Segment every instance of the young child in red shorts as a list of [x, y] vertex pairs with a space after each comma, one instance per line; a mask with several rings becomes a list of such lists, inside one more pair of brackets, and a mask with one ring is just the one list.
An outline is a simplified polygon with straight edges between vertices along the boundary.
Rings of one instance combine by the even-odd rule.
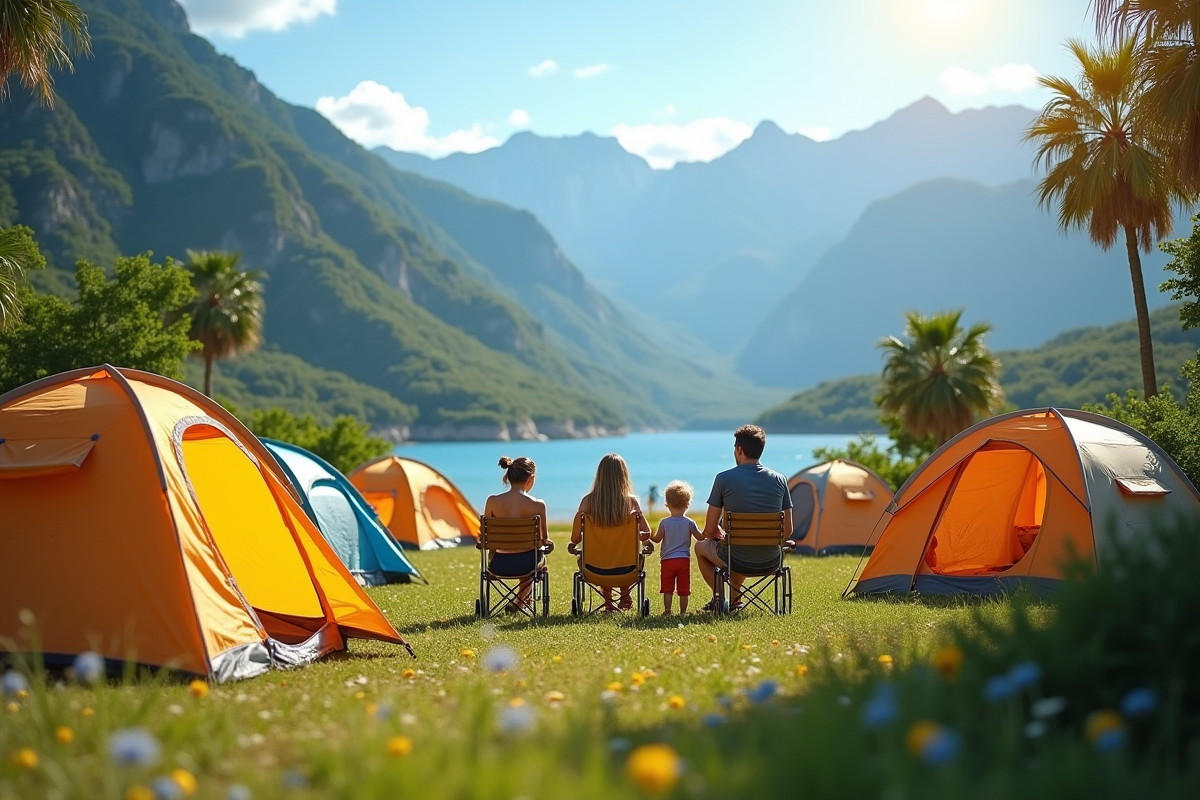
[[671, 515], [661, 520], [651, 540], [656, 543], [662, 543], [661, 554], [661, 591], [664, 601], [664, 616], [671, 615], [674, 594], [679, 594], [679, 611], [686, 614], [690, 593], [691, 563], [691, 539], [701, 539], [701, 532], [693, 521], [685, 516], [693, 496], [693, 488], [685, 482], [676, 480], [668, 484], [664, 491], [664, 501]]

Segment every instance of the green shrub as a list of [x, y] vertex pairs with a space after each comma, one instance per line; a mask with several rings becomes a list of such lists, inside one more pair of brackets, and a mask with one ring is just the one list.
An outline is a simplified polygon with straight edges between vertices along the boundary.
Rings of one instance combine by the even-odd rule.
[[337, 416], [331, 425], [323, 426], [311, 415], [298, 416], [280, 408], [275, 408], [239, 413], [229, 402], [222, 403], [259, 437], [275, 439], [297, 445], [319, 456], [347, 475], [360, 464], [391, 452], [394, 446], [387, 440], [369, 435], [369, 426], [348, 415]]
[[879, 421], [889, 432], [891, 443], [886, 449], [880, 447], [874, 434], [866, 433], [860, 434], [858, 439], [850, 442], [844, 447], [819, 447], [814, 449], [814, 458], [819, 461], [842, 459], [858, 462], [877, 473], [894, 491], [898, 490], [933, 451], [934, 447], [931, 439], [915, 440], [900, 431], [898, 422], [895, 417], [882, 416]]

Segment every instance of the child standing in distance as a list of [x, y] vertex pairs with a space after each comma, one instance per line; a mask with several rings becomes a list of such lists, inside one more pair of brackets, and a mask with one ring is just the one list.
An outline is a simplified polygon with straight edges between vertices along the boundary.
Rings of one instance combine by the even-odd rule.
[[685, 515], [693, 497], [693, 488], [685, 482], [676, 480], [667, 485], [664, 491], [665, 504], [671, 515], [661, 520], [650, 541], [662, 543], [661, 556], [661, 583], [660, 588], [664, 601], [664, 616], [672, 615], [673, 595], [679, 594], [679, 611], [686, 614], [690, 593], [691, 563], [691, 539], [701, 539], [701, 532], [693, 521]]

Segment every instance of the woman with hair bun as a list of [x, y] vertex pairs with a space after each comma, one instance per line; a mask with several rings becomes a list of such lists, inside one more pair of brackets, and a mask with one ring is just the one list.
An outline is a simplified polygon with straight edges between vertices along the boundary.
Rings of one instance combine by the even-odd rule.
[[[531, 459], [524, 457], [513, 459], [506, 456], [500, 458], [498, 464], [504, 470], [503, 481], [508, 487], [507, 491], [487, 497], [484, 509], [485, 515], [491, 518], [510, 519], [538, 516], [540, 520], [540, 545], [548, 545], [547, 526], [547, 511], [545, 502], [528, 495], [536, 480], [536, 465]], [[489, 563], [489, 571], [498, 576], [516, 576], [530, 573], [544, 564], [544, 556], [537, 550], [515, 552], [497, 550]], [[520, 604], [528, 608], [531, 582], [527, 579], [521, 582], [518, 593]]]

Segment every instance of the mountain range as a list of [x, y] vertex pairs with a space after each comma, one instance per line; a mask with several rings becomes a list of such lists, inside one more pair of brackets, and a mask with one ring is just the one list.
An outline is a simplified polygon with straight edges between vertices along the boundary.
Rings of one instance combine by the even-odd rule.
[[34, 278], [43, 291], [72, 292], [70, 265], [81, 258], [108, 264], [120, 252], [183, 256], [185, 249], [218, 248], [241, 251], [243, 262], [268, 272], [265, 340], [290, 359], [249, 357], [238, 369], [240, 389], [259, 383], [244, 374], [292, 369], [333, 378], [342, 391], [356, 385], [378, 388], [402, 402], [386, 404], [364, 389], [374, 426], [419, 437], [574, 436], [638, 426], [669, 426], [693, 418], [740, 419], [773, 394], [725, 380], [663, 351], [587, 281], [534, 216], [415, 175], [399, 173], [343, 135], [315, 111], [282, 102], [246, 70], [188, 30], [186, 15], [174, 0], [85, 0], [95, 56], [59, 79], [53, 111], [21, 95], [0, 106], [0, 223], [33, 226], [51, 267]]

